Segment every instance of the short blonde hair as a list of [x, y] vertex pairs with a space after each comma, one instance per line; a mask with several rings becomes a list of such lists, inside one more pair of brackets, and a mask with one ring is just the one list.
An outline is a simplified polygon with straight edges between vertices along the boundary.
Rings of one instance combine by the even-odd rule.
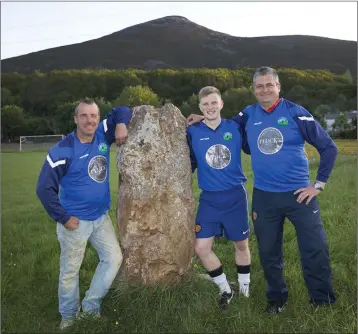
[[199, 101], [203, 98], [207, 96], [213, 94], [217, 94], [221, 99], [221, 94], [219, 90], [216, 87], [212, 86], [208, 86], [204, 87], [200, 90], [198, 95]]

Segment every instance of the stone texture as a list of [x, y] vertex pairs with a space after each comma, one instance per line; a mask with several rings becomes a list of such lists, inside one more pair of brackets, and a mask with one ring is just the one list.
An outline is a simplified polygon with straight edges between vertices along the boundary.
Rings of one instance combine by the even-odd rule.
[[120, 182], [117, 207], [117, 216], [120, 235], [120, 241], [124, 257], [121, 270], [125, 280], [129, 282], [149, 285], [160, 283], [171, 284], [179, 282], [190, 268], [194, 251], [195, 231], [195, 203], [192, 190], [192, 178], [189, 151], [186, 140], [186, 130], [185, 119], [178, 108], [171, 104], [166, 104], [160, 110], [150, 106], [142, 106], [134, 108], [132, 119], [128, 127], [128, 137], [126, 143], [117, 150], [117, 164], [120, 174]]

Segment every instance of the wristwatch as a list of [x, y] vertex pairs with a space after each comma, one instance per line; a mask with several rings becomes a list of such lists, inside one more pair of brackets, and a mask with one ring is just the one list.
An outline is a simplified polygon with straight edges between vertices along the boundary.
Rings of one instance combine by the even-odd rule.
[[314, 188], [320, 191], [323, 191], [324, 189], [320, 183], [319, 182], [315, 182], [314, 184]]

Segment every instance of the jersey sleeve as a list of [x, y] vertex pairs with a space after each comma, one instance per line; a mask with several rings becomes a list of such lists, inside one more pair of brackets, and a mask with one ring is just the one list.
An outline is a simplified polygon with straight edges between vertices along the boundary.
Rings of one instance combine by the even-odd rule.
[[107, 142], [110, 146], [115, 140], [115, 133], [116, 125], [122, 123], [126, 125], [128, 125], [130, 121], [131, 117], [131, 109], [127, 106], [121, 106], [114, 108], [107, 114], [105, 118], [101, 123], [99, 127], [100, 130], [103, 130]]
[[192, 140], [191, 133], [189, 129], [188, 127], [186, 135], [187, 141], [189, 147], [190, 153], [190, 159], [191, 163], [192, 173], [196, 170], [197, 166], [197, 160], [192, 147]]
[[248, 114], [246, 109], [240, 112], [238, 112], [240, 113], [231, 119], [236, 122], [238, 124], [238, 128], [240, 133], [242, 137], [242, 150], [247, 154], [251, 154], [250, 149], [248, 142], [246, 131], [245, 129], [248, 118]]
[[304, 139], [310, 144], [316, 148], [320, 155], [320, 162], [317, 174], [316, 180], [323, 182], [327, 182], [333, 168], [337, 155], [338, 151], [337, 147], [331, 138], [328, 134], [323, 128], [305, 108], [298, 106], [291, 111], [292, 116], [297, 124], [300, 131]]
[[37, 195], [49, 216], [55, 221], [64, 224], [67, 222], [70, 216], [64, 209], [61, 204], [58, 196], [60, 183], [63, 176], [64, 176], [71, 161], [67, 154], [63, 155], [60, 151], [68, 151], [68, 149], [62, 150], [55, 146], [48, 153], [41, 170], [38, 178], [36, 190]]

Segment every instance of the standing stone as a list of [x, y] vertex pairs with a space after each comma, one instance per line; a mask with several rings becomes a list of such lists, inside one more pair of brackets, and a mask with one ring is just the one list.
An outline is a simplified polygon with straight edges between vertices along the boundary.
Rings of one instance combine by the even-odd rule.
[[186, 140], [186, 128], [185, 119], [178, 108], [171, 104], [167, 104], [159, 110], [151, 106], [142, 106], [134, 108], [132, 120], [128, 126], [128, 137], [126, 143], [118, 148], [117, 155], [117, 164], [120, 174], [120, 183], [118, 195], [117, 214], [121, 245], [123, 252], [123, 262], [121, 270], [125, 280], [129, 282], [149, 285], [158, 283], [173, 284], [179, 282], [183, 276], [189, 270], [194, 250], [195, 233], [194, 228], [195, 202], [192, 189], [192, 176], [189, 150]]

